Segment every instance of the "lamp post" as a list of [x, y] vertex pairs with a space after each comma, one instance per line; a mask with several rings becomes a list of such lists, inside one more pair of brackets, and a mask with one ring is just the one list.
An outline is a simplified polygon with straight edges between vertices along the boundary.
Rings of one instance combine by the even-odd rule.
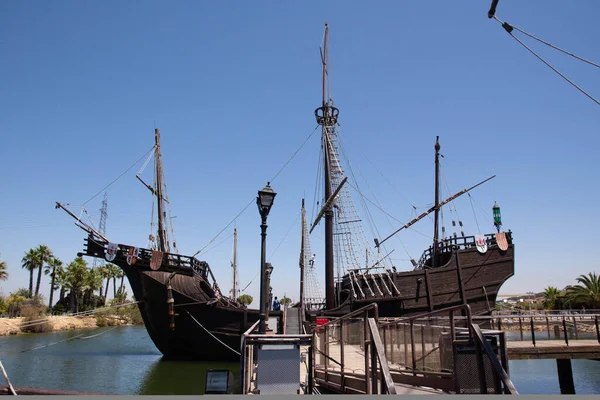
[[266, 317], [265, 319], [268, 323], [269, 317], [269, 312], [272, 308], [272, 289], [270, 284], [270, 280], [273, 269], [272, 263], [265, 262], [265, 276], [266, 274], [265, 282], [266, 280], [265, 287], [265, 291], [267, 291], [267, 295], [265, 295], [265, 301]]
[[268, 182], [266, 187], [258, 192], [257, 200], [257, 204], [261, 218], [261, 268], [260, 273], [261, 277], [260, 292], [259, 327], [259, 334], [265, 334], [266, 328], [266, 316], [265, 312], [266, 298], [266, 240], [267, 218], [273, 203], [276, 194], [270, 186], [270, 182]]

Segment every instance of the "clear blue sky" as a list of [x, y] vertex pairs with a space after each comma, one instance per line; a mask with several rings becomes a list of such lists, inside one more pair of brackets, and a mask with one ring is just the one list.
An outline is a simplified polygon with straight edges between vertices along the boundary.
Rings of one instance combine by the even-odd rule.
[[[5, 296], [29, 281], [19, 262], [27, 249], [46, 243], [62, 261], [71, 261], [82, 248], [84, 234], [66, 213], [54, 209], [54, 201], [81, 204], [105, 186], [153, 146], [153, 126], [161, 128], [165, 172], [180, 251], [190, 255], [208, 243], [280, 169], [316, 126], [313, 111], [320, 103], [320, 44], [326, 19], [330, 25], [332, 94], [340, 113], [341, 133], [355, 173], [362, 173], [374, 194], [361, 188], [399, 220], [406, 221], [412, 217], [409, 201], [425, 208], [433, 199], [433, 143], [440, 134], [445, 176], [452, 193], [496, 173], [497, 178], [472, 192], [481, 233], [493, 231], [491, 209], [495, 200], [501, 205], [505, 229], [512, 229], [516, 246], [516, 273], [500, 292], [515, 293], [571, 284], [578, 275], [600, 269], [593, 251], [598, 221], [597, 188], [600, 107], [567, 84], [507, 35], [497, 22], [487, 19], [488, 1], [279, 2], [202, 1], [160, 2], [5, 1], [0, 3], [0, 125], [2, 141], [0, 147], [0, 254], [9, 266], [9, 280], [0, 284]], [[275, 268], [273, 283], [277, 295], [298, 296], [299, 215], [301, 198], [306, 196], [311, 211], [320, 141], [317, 131], [272, 185], [278, 194], [269, 219], [268, 255]], [[598, 61], [598, 1], [500, 1], [497, 16], [575, 53]], [[112, 241], [144, 246], [148, 235], [151, 201], [150, 193], [134, 178], [140, 164], [109, 188], [107, 234]], [[243, 287], [259, 272], [260, 219], [254, 204], [238, 218], [240, 281]], [[544, 56], [594, 95], [600, 97], [600, 71], [528, 40]], [[222, 288], [229, 288], [233, 225], [213, 243], [221, 245], [199, 256], [210, 263]], [[408, 230], [399, 235], [412, 257], [418, 258], [430, 239]], [[455, 203], [469, 234], [479, 233], [468, 197]], [[372, 211], [382, 237], [394, 230], [381, 213]], [[319, 266], [323, 259], [322, 233], [311, 238]], [[97, 222], [101, 199], [100, 195], [86, 205]], [[414, 228], [431, 236], [431, 221], [427, 219]], [[408, 258], [396, 239], [394, 257]], [[258, 279], [246, 290], [257, 299]], [[407, 261], [397, 260], [398, 269], [409, 269]], [[48, 294], [48, 278], [44, 276], [43, 293]]]

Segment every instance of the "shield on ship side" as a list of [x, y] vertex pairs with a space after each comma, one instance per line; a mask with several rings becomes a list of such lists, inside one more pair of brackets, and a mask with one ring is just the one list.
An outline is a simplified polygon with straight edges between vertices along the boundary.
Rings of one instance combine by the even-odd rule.
[[496, 239], [498, 246], [500, 250], [505, 251], [508, 249], [508, 243], [507, 239], [506, 234], [505, 232], [500, 232], [496, 234]]
[[487, 243], [484, 235], [479, 235], [475, 236], [476, 246], [479, 253], [485, 254], [487, 251]]
[[164, 252], [160, 251], [152, 251], [151, 261], [150, 262], [150, 266], [151, 270], [158, 270], [161, 266], [164, 254]]
[[132, 265], [136, 263], [139, 251], [137, 247], [130, 247], [128, 253], [127, 257], [127, 261], [128, 265]]
[[115, 243], [109, 243], [107, 247], [105, 257], [107, 261], [111, 262], [115, 259], [118, 247], [119, 246]]

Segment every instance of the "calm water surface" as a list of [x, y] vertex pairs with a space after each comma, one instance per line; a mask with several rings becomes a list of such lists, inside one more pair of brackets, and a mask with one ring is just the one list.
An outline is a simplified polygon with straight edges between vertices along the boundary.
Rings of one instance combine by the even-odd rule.
[[[0, 358], [14, 386], [28, 386], [126, 395], [199, 394], [204, 392], [206, 370], [211, 369], [227, 369], [233, 372], [237, 384], [239, 377], [239, 363], [165, 361], [156, 349], [144, 327], [118, 327], [89, 330], [77, 330], [44, 334], [23, 335], [0, 338]], [[560, 394], [555, 360], [509, 361], [510, 375], [517, 389], [521, 394]], [[576, 394], [600, 394], [600, 361], [590, 360], [572, 360]]]
[[[116, 328], [100, 328], [92, 330], [76, 330], [43, 334], [23, 335], [0, 338], [0, 358], [14, 386], [27, 386], [114, 394], [133, 395], [200, 394], [204, 392], [206, 370], [211, 369], [229, 369], [237, 380], [239, 376], [239, 363], [221, 362], [187, 362], [162, 360], [162, 356], [155, 347], [144, 327], [118, 327]], [[84, 334], [78, 338], [36, 349], [34, 348], [69, 339]], [[87, 339], [80, 339], [99, 334], [103, 334]]]

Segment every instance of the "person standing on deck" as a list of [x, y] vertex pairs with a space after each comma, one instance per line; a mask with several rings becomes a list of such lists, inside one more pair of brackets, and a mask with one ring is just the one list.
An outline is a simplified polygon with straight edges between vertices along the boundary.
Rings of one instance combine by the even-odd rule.
[[275, 296], [275, 298], [273, 302], [273, 310], [275, 311], [279, 311], [280, 309], [280, 304], [277, 298], [277, 296]]

